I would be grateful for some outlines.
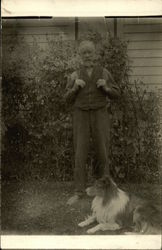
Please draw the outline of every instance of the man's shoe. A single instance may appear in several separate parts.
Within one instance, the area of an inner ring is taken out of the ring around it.
[[[67,202],[68,205],[72,205],[78,202],[81,198],[82,197],[77,194],[76,194],[72,196]]]

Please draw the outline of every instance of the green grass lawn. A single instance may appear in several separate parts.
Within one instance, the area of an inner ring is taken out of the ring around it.
[[[79,228],[78,223],[85,219],[86,216],[90,214],[91,198],[87,197],[80,201],[74,206],[68,206],[66,203],[68,199],[73,193],[73,187],[71,183],[57,183],[53,181],[47,182],[17,182],[11,181],[13,182],[6,182],[2,183],[2,234],[42,234],[65,235],[85,235],[88,228]],[[139,195],[150,199],[154,202],[160,200],[160,188],[156,185],[138,185],[132,184],[130,185],[124,185],[125,190],[130,190]],[[119,234],[123,233],[122,231],[114,232],[108,231],[106,232],[99,232],[96,234]]]

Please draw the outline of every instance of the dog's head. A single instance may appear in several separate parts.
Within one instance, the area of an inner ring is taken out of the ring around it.
[[[86,189],[87,194],[90,196],[96,196],[103,197],[108,196],[108,194],[110,195],[114,193],[114,190],[118,189],[117,188],[116,184],[113,181],[110,176],[105,176],[99,179],[100,180],[95,181],[94,185]]]

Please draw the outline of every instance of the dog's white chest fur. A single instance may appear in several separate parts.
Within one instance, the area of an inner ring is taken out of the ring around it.
[[[108,222],[113,221],[116,219],[117,214],[118,214],[123,211],[128,203],[129,199],[129,198],[125,192],[119,189],[118,188],[118,193],[117,197],[115,197],[104,206],[103,203],[103,198],[101,197],[96,196],[93,201],[92,204],[92,209],[93,213],[95,216],[98,223],[104,223]]]

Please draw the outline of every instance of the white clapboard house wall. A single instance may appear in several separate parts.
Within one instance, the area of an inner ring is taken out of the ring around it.
[[[45,48],[47,44],[47,39],[57,39],[60,35],[65,41],[66,39],[71,40],[78,39],[84,32],[91,31],[98,32],[104,35],[107,30],[109,30],[113,36],[113,25],[114,19],[112,18],[107,19],[103,18],[94,18],[92,17],[88,18],[60,17],[52,18],[34,18],[36,19],[30,18],[4,18],[2,23],[3,35],[3,40],[4,40],[16,34],[20,37],[23,37],[30,45],[33,41],[37,41],[40,46]]]
[[[128,54],[131,61],[132,70],[131,75],[131,80],[139,79],[145,83],[151,90],[158,91],[162,86],[162,18],[126,18],[119,20],[119,31],[124,40],[128,41]]]
[[[74,18],[4,18],[2,21],[2,25],[3,41],[7,38],[8,38],[16,34],[19,36],[24,38],[26,42],[27,42],[32,45],[33,41],[37,41],[42,47],[45,47],[47,43],[47,37],[52,39],[56,39],[57,37],[63,35],[61,36],[65,39],[74,39],[74,34],[75,30],[74,27],[75,21],[74,23]]]

